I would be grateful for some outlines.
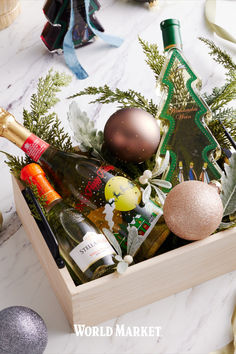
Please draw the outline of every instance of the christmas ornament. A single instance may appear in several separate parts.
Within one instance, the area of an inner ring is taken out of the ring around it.
[[[212,179],[220,179],[222,172],[215,160],[217,153],[219,156],[220,147],[203,120],[205,116],[211,117],[211,112],[208,106],[199,95],[197,90],[200,86],[200,81],[194,73],[182,53],[182,43],[180,33],[180,25],[178,20],[170,19],[162,22],[161,25],[165,50],[167,53],[167,58],[161,73],[158,84],[161,91],[165,94],[160,107],[160,115],[165,133],[159,148],[160,156],[164,158],[167,148],[170,152],[171,159],[169,169],[164,177],[167,180],[171,182],[173,186],[184,180],[201,180],[207,182]]]
[[[199,240],[208,236],[214,232],[220,224],[223,214],[223,206],[219,195],[216,188],[200,181],[185,181],[174,187],[169,193],[166,198],[163,211],[165,221],[169,229],[176,235],[184,239],[191,240]]]
[[[29,308],[22,306],[12,306],[0,311],[0,353],[15,354],[42,354],[46,347],[48,339],[48,335],[46,326],[43,320],[36,312]]]
[[[104,129],[104,141],[105,143],[104,148],[111,151],[118,159],[127,162],[142,162],[148,159],[156,152],[160,139],[160,131],[157,122],[152,115],[139,108],[129,107],[118,110],[110,117],[107,122]]]

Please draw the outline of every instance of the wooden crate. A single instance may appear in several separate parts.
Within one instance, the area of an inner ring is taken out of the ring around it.
[[[101,278],[76,287],[73,282],[66,268],[59,270],[44,240],[21,192],[22,186],[13,176],[13,186],[16,208],[25,230],[44,269],[59,301],[72,327],[76,324],[94,325],[113,318],[168,296],[199,284],[205,281],[236,269],[236,228],[225,230],[203,240],[192,243],[132,266],[121,276],[116,273],[110,274]]]

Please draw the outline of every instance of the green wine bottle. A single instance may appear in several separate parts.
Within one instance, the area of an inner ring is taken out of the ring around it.
[[[86,157],[78,153],[71,153],[60,151],[39,138],[18,123],[12,115],[0,108],[0,135],[8,139],[13,142],[25,152],[30,158],[41,165],[46,173],[53,181],[56,189],[62,196],[65,200],[93,222],[100,230],[107,229],[114,234],[125,254],[127,249],[127,236],[130,228],[133,226],[137,228],[138,234],[143,236],[144,241],[142,248],[150,251],[141,253],[143,259],[152,257],[170,232],[162,219],[162,210],[152,201],[144,205],[142,203],[142,194],[140,189],[135,183],[128,179],[126,175],[111,165],[107,165],[100,161],[95,159]],[[158,226],[160,222],[162,227]]]
[[[58,242],[59,250],[62,256],[79,279],[83,283],[111,272],[115,265],[113,258],[116,253],[104,235],[87,219],[77,210],[67,205],[53,188],[46,178],[43,170],[38,164],[32,163],[23,168],[21,172],[21,179],[31,184],[32,183],[37,186],[39,194],[45,196],[47,205],[46,207],[48,220],[51,227]]]

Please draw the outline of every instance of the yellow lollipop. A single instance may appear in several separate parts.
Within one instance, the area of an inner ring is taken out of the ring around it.
[[[107,201],[111,201],[113,198],[115,205],[115,209],[121,211],[128,211],[133,210],[136,206],[140,204],[141,200],[141,191],[134,184],[124,177],[117,176],[112,178],[106,183],[105,190],[105,197]]]

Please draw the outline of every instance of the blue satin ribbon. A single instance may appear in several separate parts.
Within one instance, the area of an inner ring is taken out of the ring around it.
[[[71,4],[70,21],[68,30],[64,38],[63,45],[64,56],[66,64],[79,80],[87,79],[88,75],[87,73],[83,68],[79,62],[77,58],[72,37],[72,33],[74,25],[74,17],[73,0],[71,0]],[[91,23],[89,14],[90,0],[85,0],[85,8],[87,24],[93,32],[96,35],[103,39],[107,43],[113,46],[118,47],[123,43],[123,39],[113,36],[104,34],[104,33],[96,29],[92,23]]]
[[[88,76],[87,72],[85,71],[79,62],[77,58],[76,54],[72,37],[72,33],[74,25],[74,17],[73,0],[71,0],[71,4],[70,21],[68,30],[64,38],[63,45],[64,56],[66,64],[75,75],[78,79],[82,80],[87,78]]]
[[[96,36],[100,37],[102,39],[107,43],[113,46],[118,47],[122,44],[124,40],[118,37],[107,35],[95,28],[91,21],[90,20],[89,14],[90,0],[85,0],[86,19],[88,24],[90,28]]]

